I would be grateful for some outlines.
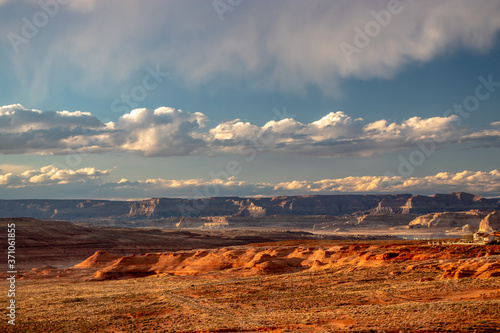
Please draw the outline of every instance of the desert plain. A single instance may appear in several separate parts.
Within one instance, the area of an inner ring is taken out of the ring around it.
[[[274,231],[261,232],[236,230],[220,231],[200,230],[182,231],[85,226],[64,222],[29,219],[2,219],[2,225],[14,221],[17,225],[20,259],[16,285],[16,326],[9,325],[5,319],[0,324],[1,332],[491,332],[500,331],[500,245],[460,244],[457,239],[409,240],[378,236],[368,237],[340,236],[322,237],[306,232]],[[8,290],[7,274],[3,274],[1,289]],[[4,305],[1,315],[6,319],[7,311]]]

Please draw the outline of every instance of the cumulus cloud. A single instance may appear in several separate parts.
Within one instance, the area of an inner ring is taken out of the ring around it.
[[[224,151],[241,152],[246,148],[254,148],[260,151],[271,151],[283,153],[331,157],[348,155],[363,156],[417,147],[418,143],[431,141],[435,143],[456,142],[464,132],[457,125],[458,116],[426,118],[413,117],[399,124],[383,120],[368,123],[361,118],[353,119],[343,112],[339,111],[330,113],[317,121],[305,124],[289,118],[276,121],[271,121],[260,127],[237,120],[223,123],[210,130],[209,135],[213,149],[220,149]]]
[[[97,170],[94,168],[84,168],[76,170],[62,169],[49,165],[37,170],[28,170],[21,173],[7,173],[0,176],[0,187],[7,188],[17,188],[35,186],[59,185],[100,181],[111,172],[107,170]]]
[[[444,172],[429,176],[404,178],[399,176],[388,177],[384,176],[372,176],[350,177],[334,179],[325,179],[317,181],[302,181],[294,180],[275,184],[269,183],[252,183],[235,179],[224,180],[220,179],[205,180],[201,179],[176,180],[150,179],[143,181],[134,181],[122,180],[117,183],[108,183],[104,185],[110,195],[114,193],[114,197],[127,196],[140,194],[144,197],[162,196],[169,197],[183,197],[194,198],[218,196],[265,196],[288,195],[368,193],[408,193],[433,194],[437,191],[441,193],[447,193],[455,191],[463,191],[473,193],[479,193],[483,195],[500,195],[500,170],[492,170],[491,172],[473,171],[465,171],[456,173]]]
[[[79,198],[98,197],[129,198],[166,197],[176,197],[199,198],[217,196],[266,196],[289,195],[326,194],[372,193],[401,193],[432,194],[436,192],[445,193],[456,191],[462,191],[487,195],[500,195],[500,171],[495,169],[489,172],[477,171],[465,171],[456,173],[448,172],[441,172],[431,176],[405,178],[398,176],[370,176],[350,177],[312,181],[291,180],[274,184],[270,183],[253,183],[238,180],[234,177],[229,179],[213,179],[209,180],[199,179],[172,180],[164,179],[129,180],[125,179],[115,182],[106,182],[107,177],[111,172],[107,170],[98,170],[94,168],[84,168],[77,170],[60,169],[50,165],[37,170],[30,170],[20,173],[11,173],[0,175],[0,194],[5,190],[29,193],[38,191],[43,195],[46,189],[56,190],[57,196],[65,197],[65,191],[71,191],[78,194]]]
[[[77,128],[96,128],[103,125],[101,121],[88,112],[74,111],[75,112],[63,111],[47,111],[43,112],[35,109],[28,110],[19,104],[14,104],[0,107],[0,131],[3,133],[9,133],[22,132],[53,129],[59,127],[71,130]]]
[[[110,122],[105,124],[88,112],[50,111],[42,112],[38,110],[25,109],[22,105],[17,104],[0,107],[0,152],[7,154],[38,153],[64,154],[69,153],[101,153],[109,151],[124,151],[136,153],[146,156],[157,156],[188,155],[203,148],[205,143],[197,131],[204,126],[206,118],[202,113],[186,113],[172,108],[162,107],[155,110],[141,109],[136,109],[120,117],[116,123]]]
[[[435,150],[447,145],[460,143],[466,148],[480,146],[499,146],[500,132],[493,122],[492,128],[474,132],[458,126],[460,119],[456,116],[423,118],[413,117],[398,123],[383,119],[369,123],[361,118],[353,119],[342,111],[332,112],[316,121],[305,123],[289,118],[269,121],[262,126],[238,119],[221,123],[211,128],[205,128],[208,118],[200,112],[191,113],[168,107],[161,107],[154,110],[142,108],[121,116],[116,122],[103,123],[89,112],[49,111],[30,110],[16,104],[0,107],[0,153],[9,154],[39,153],[50,154],[125,152],[147,156],[164,156],[213,155],[222,153],[245,154],[256,152],[329,157],[340,156],[365,156],[416,148],[423,144],[431,144]]]
[[[406,178],[399,176],[372,176],[350,177],[335,179],[325,179],[313,182],[305,181],[299,181],[283,182],[275,185],[274,189],[277,191],[283,191],[289,193],[315,193],[319,194],[334,193],[341,193],[345,192],[350,193],[381,193],[386,192],[431,193],[437,190],[444,192],[462,191],[474,193],[496,194],[500,193],[500,171],[495,169],[490,172],[474,171],[465,171],[457,173],[445,172],[441,172],[435,175],[420,177],[412,177]]]
[[[142,109],[136,109],[127,114],[123,115],[113,126],[116,130],[109,138],[113,145],[127,151],[136,152],[146,156],[156,156],[189,155],[198,152],[204,148],[205,143],[201,135],[197,131],[203,127],[207,119],[204,114],[197,112],[192,114],[183,112],[172,108],[162,107],[154,110]]]
[[[45,111],[25,109],[21,104],[17,104],[0,107],[0,152],[8,154],[17,154],[34,152],[45,153],[60,153],[73,150],[83,146],[90,146],[90,142],[84,137],[94,134],[105,126],[104,124],[90,113],[77,111],[73,112],[65,111]]]

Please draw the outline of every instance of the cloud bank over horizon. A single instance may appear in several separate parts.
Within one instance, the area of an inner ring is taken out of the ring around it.
[[[0,197],[5,198],[8,193],[10,199],[14,195],[19,198],[36,198],[52,192],[58,193],[58,198],[113,198],[130,199],[160,197],[202,198],[216,196],[268,196],[291,195],[399,193],[426,194],[458,192],[467,192],[489,196],[500,196],[500,171],[496,169],[489,172],[476,171],[442,172],[430,176],[405,178],[400,176],[372,176],[350,177],[312,181],[293,180],[276,183],[253,183],[239,180],[234,177],[227,179],[189,179],[181,180],[157,179],[108,181],[112,170],[100,170],[93,168],[84,168],[76,170],[68,170],[49,165],[36,170],[29,170],[19,173],[0,174]]]

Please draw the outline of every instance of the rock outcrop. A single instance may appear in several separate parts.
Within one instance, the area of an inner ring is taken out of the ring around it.
[[[212,230],[215,229],[224,229],[230,226],[228,217],[220,216],[212,216],[210,217],[193,218],[187,217],[182,217],[176,225],[177,228],[188,228],[186,229],[195,228]]]
[[[165,253],[152,253],[141,255],[126,256],[109,261],[113,258],[109,254],[98,252],[88,259],[73,268],[95,268],[95,278],[99,280],[136,277],[165,274],[170,275],[194,275],[213,272],[248,275],[257,274],[276,274],[333,268],[362,269],[368,267],[380,266],[403,265],[406,271],[421,270],[429,270],[443,273],[442,279],[469,277],[486,278],[500,275],[500,263],[499,258],[500,246],[458,245],[431,246],[427,245],[405,245],[391,244],[381,245],[358,244],[354,245],[314,246],[301,245],[281,246],[239,246],[209,250],[196,250]]]
[[[479,230],[479,232],[491,233],[495,231],[500,231],[500,211],[495,211],[486,216],[480,223]]]
[[[469,230],[473,231],[477,231],[482,220],[487,216],[489,212],[477,210],[473,210],[465,212],[453,212],[433,213],[420,216],[413,220],[409,224],[410,228],[429,227],[443,227],[462,228],[467,225]]]
[[[372,210],[372,214],[379,215],[383,215],[398,214],[402,213],[402,207],[404,207],[409,199],[411,199],[412,195],[402,195],[400,196],[392,196],[381,200],[375,209]]]
[[[96,251],[92,256],[88,258],[84,261],[74,266],[76,268],[100,268],[105,267],[112,263],[114,261],[120,258],[121,256],[105,251]]]
[[[441,279],[458,279],[467,277],[484,278],[496,277],[500,277],[500,260],[497,258],[480,258],[478,259],[461,260],[460,262],[443,265],[444,272]]]

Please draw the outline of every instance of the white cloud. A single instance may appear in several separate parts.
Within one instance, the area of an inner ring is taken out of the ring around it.
[[[389,176],[372,176],[350,177],[335,179],[325,179],[313,182],[301,181],[283,182],[275,185],[275,191],[288,191],[291,193],[315,193],[319,194],[343,192],[354,193],[358,192],[367,193],[389,193],[393,192],[398,193],[406,192],[411,193],[432,193],[438,190],[442,193],[456,191],[462,191],[474,193],[488,193],[496,195],[500,193],[500,171],[495,169],[490,172],[474,171],[465,171],[457,173],[445,172],[441,172],[435,175],[420,177],[412,177],[406,178],[399,176],[387,177]]]
[[[20,104],[14,104],[0,107],[0,129],[2,133],[10,132],[10,133],[52,129],[59,127],[70,129],[85,127],[86,128],[96,128],[102,126],[101,122],[89,112],[73,111],[75,112],[63,111],[47,111],[43,112],[35,109],[30,110],[26,109]]]
[[[65,197],[65,191],[71,191],[78,194],[80,198],[97,197],[130,198],[144,197],[190,197],[229,196],[261,196],[323,194],[362,193],[407,193],[432,194],[436,192],[443,193],[461,191],[495,196],[500,194],[500,171],[496,169],[489,172],[477,171],[465,171],[456,173],[448,172],[441,172],[431,176],[405,178],[398,176],[389,177],[385,176],[372,176],[350,177],[312,181],[293,180],[276,184],[268,183],[251,183],[233,178],[225,180],[217,179],[208,180],[198,179],[173,180],[165,179],[128,180],[124,178],[117,182],[106,182],[107,177],[111,172],[107,170],[98,170],[94,168],[84,168],[77,170],[65,170],[50,165],[37,170],[30,170],[20,173],[9,173],[0,175],[0,196],[3,190],[10,191],[16,190],[20,193],[44,194],[46,189],[53,189],[58,197]]]
[[[212,142],[211,148],[215,151],[219,149],[236,153],[241,151],[245,148],[254,148],[260,151],[277,152],[288,154],[308,155],[329,157],[350,155],[357,156],[364,156],[418,147],[417,143],[431,140],[437,144],[457,142],[462,135],[464,130],[456,126],[458,117],[454,115],[447,117],[435,117],[424,119],[417,117],[413,117],[401,123],[390,123],[386,120],[381,120],[369,123],[360,118],[354,119],[339,111],[330,113],[319,120],[305,124],[292,119],[285,119],[278,121],[271,121],[260,127],[237,120],[232,122],[226,122],[209,131],[209,138]]]
[[[90,147],[92,136],[102,131],[104,124],[90,113],[77,111],[73,112],[65,111],[44,111],[25,109],[22,105],[17,104],[0,107],[0,152],[7,154],[40,153],[62,153],[77,150],[83,147]]]
[[[213,155],[225,152],[240,154],[249,148],[264,153],[331,157],[338,156],[365,156],[417,148],[420,143],[432,143],[437,150],[446,145],[459,143],[466,148],[477,146],[500,146],[500,131],[494,127],[475,132],[459,127],[457,116],[423,118],[413,117],[399,123],[391,122],[383,119],[369,123],[360,118],[354,119],[340,111],[330,113],[316,121],[306,124],[290,118],[269,121],[261,127],[239,119],[221,123],[212,128],[204,129],[208,119],[202,112],[191,113],[168,107],[162,107],[152,110],[143,108],[133,110],[116,121],[105,124],[88,112],[50,111],[46,112],[26,109],[20,104],[0,107],[0,153],[9,154],[39,153],[48,154],[126,152],[147,156],[164,156]]]
[[[239,119],[235,119],[235,120],[222,123],[218,125],[214,128],[210,130],[210,134],[213,140],[222,141],[236,140],[243,141],[256,136],[260,128],[247,122],[243,122]]]
[[[187,113],[171,108],[162,107],[155,110],[141,109],[136,109],[123,116],[115,123],[105,124],[87,112],[52,111],[44,112],[26,109],[19,104],[5,106],[0,108],[0,152],[10,154],[35,153],[44,153],[62,154],[79,152],[88,153],[100,153],[110,151],[125,151],[132,152],[147,156],[189,155],[203,148],[205,143],[201,134],[196,131],[203,127],[207,117],[200,113]]]
[[[111,173],[107,170],[97,170],[94,168],[84,168],[76,170],[60,169],[51,165],[49,165],[37,170],[27,170],[21,173],[10,173],[0,174],[0,187],[7,188],[18,188],[34,186],[58,185],[102,181],[104,177]]]
[[[188,155],[196,153],[201,154],[200,150],[204,148],[205,143],[197,131],[203,127],[208,117],[198,112],[192,114],[183,112],[172,108],[162,107],[155,110],[141,109],[136,109],[121,117],[114,126],[115,131],[109,133],[109,139],[112,144],[122,150],[134,152],[147,156],[159,156]]]

